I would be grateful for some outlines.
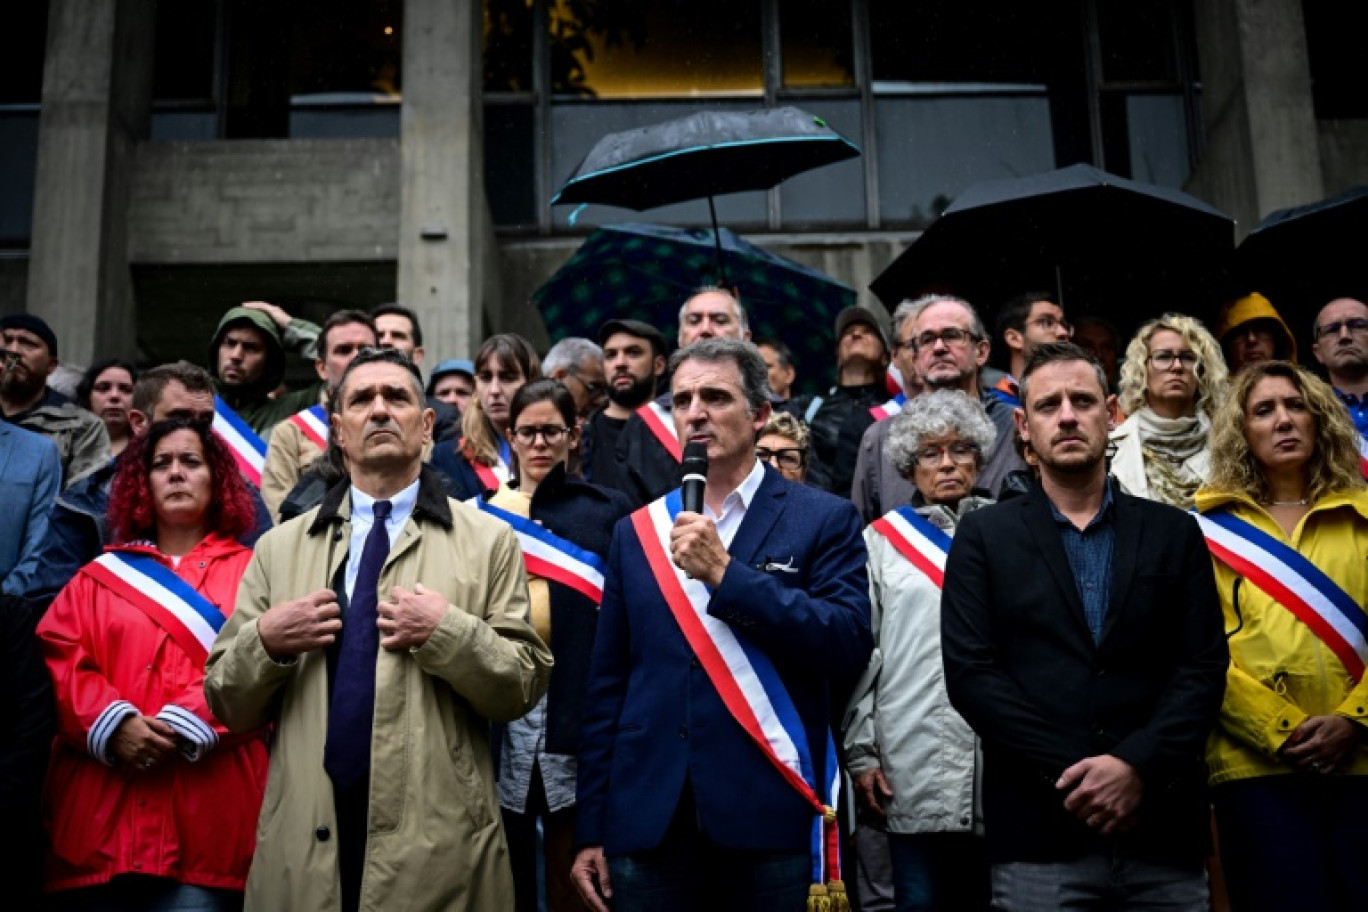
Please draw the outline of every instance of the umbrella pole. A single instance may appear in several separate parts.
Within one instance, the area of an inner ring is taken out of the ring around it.
[[[1056,261],[1055,269],[1057,304],[1061,310],[1065,309],[1062,280],[1062,269]]]
[[[730,290],[730,285],[727,279],[720,234],[713,196],[707,196],[708,203],[715,243],[715,247],[719,279],[718,286]]]

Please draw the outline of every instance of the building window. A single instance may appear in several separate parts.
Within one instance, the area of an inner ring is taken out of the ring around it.
[[[4,25],[0,30],[0,249],[27,249],[30,241],[36,176],[39,123],[48,14],[48,2],[14,3],[6,10]]]
[[[1305,0],[1303,6],[1315,117],[1324,120],[1368,118],[1368,92],[1364,91],[1365,83],[1361,53],[1362,38],[1368,31],[1368,4],[1343,2],[1339,0]]]

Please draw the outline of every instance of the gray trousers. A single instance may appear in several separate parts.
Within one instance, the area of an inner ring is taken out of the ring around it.
[[[1014,862],[994,865],[991,872],[992,908],[1001,912],[1055,912],[1059,910],[1089,910],[1093,912],[1139,912],[1143,910],[1180,910],[1184,912],[1208,912],[1208,894],[1206,873],[1199,863],[1192,868],[1161,864],[1129,856],[1113,847],[1098,850],[1073,861],[1057,863]]]

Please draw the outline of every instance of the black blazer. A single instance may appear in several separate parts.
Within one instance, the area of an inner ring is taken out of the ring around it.
[[[1199,865],[1209,832],[1203,749],[1223,699],[1228,656],[1210,558],[1195,520],[1175,508],[1122,494],[1113,484],[1115,536],[1110,600],[1100,642],[1094,643],[1049,501],[1037,482],[1024,496],[968,514],[957,530],[947,562],[942,607],[942,648],[950,701],[982,738],[984,759],[984,813],[989,852],[994,861],[1064,861],[1097,847],[1102,838],[1063,808],[1063,796],[1053,785],[1063,770],[1085,757],[1108,753],[1135,766],[1145,786],[1136,830],[1121,838],[1137,856]]]

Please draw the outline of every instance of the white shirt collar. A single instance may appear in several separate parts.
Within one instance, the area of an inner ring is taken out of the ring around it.
[[[392,506],[388,524],[403,524],[416,506],[419,484],[419,479],[415,481],[389,499]],[[374,523],[374,513],[373,506],[377,499],[366,494],[352,484],[350,490],[352,511],[351,516],[353,523],[360,521],[368,525]]]
[[[764,466],[757,458],[751,471],[738,487],[724,498],[722,506],[722,514],[729,513],[738,498],[742,506],[743,513],[747,510],[764,479]],[[711,514],[711,510],[705,508],[705,513]]]

